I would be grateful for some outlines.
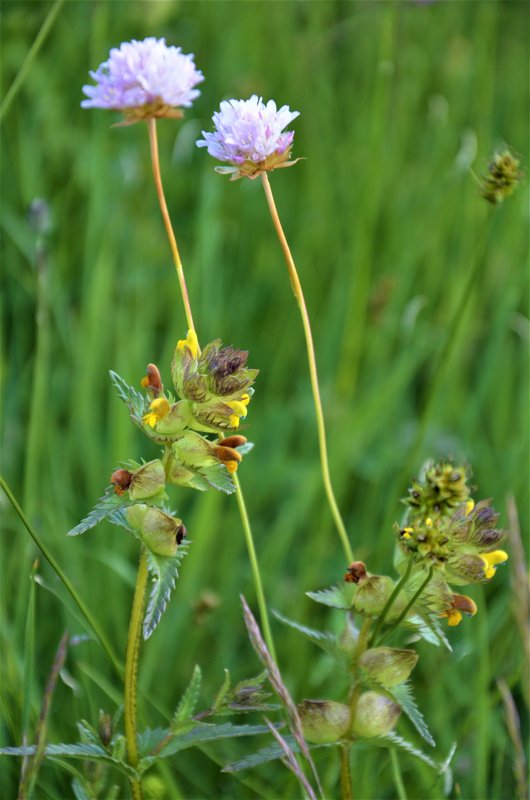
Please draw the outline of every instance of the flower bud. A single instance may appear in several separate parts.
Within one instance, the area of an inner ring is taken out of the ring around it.
[[[367,678],[380,683],[386,689],[406,681],[418,661],[418,656],[414,650],[408,649],[399,649],[387,647],[378,647],[364,651],[359,660],[359,664]]]
[[[125,512],[127,521],[133,530],[137,531],[145,545],[154,553],[164,556],[174,556],[178,545],[187,532],[180,519],[175,518],[159,509],[142,504],[136,504],[127,508]]]
[[[495,153],[492,158],[488,166],[488,174],[482,178],[481,185],[481,194],[487,201],[494,205],[501,203],[507,197],[511,194],[520,182],[522,177],[522,173],[519,168],[520,166],[520,160],[511,153],[509,149],[505,149],[502,153]]]
[[[155,398],[162,394],[164,389],[160,373],[158,367],[154,364],[151,363],[147,365],[146,375],[141,381],[142,387],[146,388],[152,397]]]
[[[129,489],[129,496],[131,500],[136,501],[142,500],[150,498],[159,493],[164,489],[166,481],[165,471],[162,462],[158,459],[148,462],[132,473]]]
[[[386,735],[394,728],[401,713],[401,708],[395,702],[383,695],[372,691],[367,691],[359,697],[352,726],[352,731],[355,735],[366,738]]]
[[[104,747],[108,747],[109,744],[112,738],[112,717],[107,713],[100,709],[99,714],[98,728],[98,732],[100,740]]]
[[[110,482],[114,485],[114,490],[117,495],[123,495],[128,489],[132,481],[133,473],[126,469],[118,469],[113,472],[110,478]]]
[[[349,730],[351,716],[349,706],[332,701],[314,700],[305,700],[297,706],[300,717],[304,738],[309,742],[317,744],[325,744],[335,742],[342,738]]]

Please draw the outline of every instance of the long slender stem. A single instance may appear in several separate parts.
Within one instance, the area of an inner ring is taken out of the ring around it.
[[[330,475],[325,424],[319,385],[314,344],[310,321],[300,280],[297,271],[289,246],[280,221],[269,180],[266,171],[261,176],[264,190],[272,220],[284,255],[291,284],[299,309],[304,330],[311,384],[316,417],[320,454],[322,477],[325,491],[333,518],[347,558],[350,563],[353,559],[353,554],[344,522],[341,515],[335,496]]]
[[[250,562],[251,566],[263,633],[268,648],[274,661],[277,663],[277,658],[269,620],[266,602],[262,584],[260,571],[251,527],[240,483],[236,473],[234,475],[234,481],[237,488],[236,493],[236,497],[242,523]]]
[[[350,743],[346,744],[342,744],[340,748],[340,778],[341,800],[353,800],[353,796],[350,761]]]
[[[161,176],[159,159],[156,120],[152,118],[147,121],[149,137],[152,167],[155,185],[160,208],[165,228],[167,234],[178,279],[188,327],[188,329],[195,330],[187,287],[182,264],[175,236],[173,230],[165,198]]]
[[[395,750],[390,750],[390,755],[391,759],[393,776],[397,794],[399,800],[407,800],[406,792],[402,778],[398,755]]]
[[[137,741],[137,689],[138,661],[142,622],[148,574],[147,561],[147,550],[142,546],[131,613],[128,636],[125,666],[124,689],[124,724],[128,761],[133,768],[137,767],[139,760]],[[131,778],[130,781],[132,793],[134,800],[141,800],[143,796],[140,779]]]
[[[70,595],[106,653],[119,676],[123,675],[123,669],[108,639],[89,609],[77,592],[75,588],[49,550],[47,546],[40,538],[25,515],[10,488],[2,476],[0,476],[0,486],[6,495],[25,528],[44,557],[48,562]]]

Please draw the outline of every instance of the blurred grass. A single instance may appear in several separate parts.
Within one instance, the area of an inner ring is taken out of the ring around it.
[[[222,98],[259,93],[302,111],[296,122],[295,155],[308,159],[271,176],[277,202],[302,278],[313,323],[330,440],[332,473],[356,553],[374,571],[388,571],[393,549],[392,524],[401,514],[398,500],[425,457],[451,455],[471,462],[479,497],[494,497],[506,526],[506,497],[513,493],[521,521],[528,520],[528,194],[525,186],[495,212],[479,197],[467,166],[482,172],[493,149],[506,142],[528,162],[528,6],[523,2],[218,2],[65,2],[2,122],[2,358],[3,386],[2,470],[26,512],[118,650],[123,653],[136,560],[136,543],[109,525],[71,542],[63,536],[94,504],[118,460],[156,452],[132,427],[107,378],[111,367],[134,384],[152,360],[168,375],[173,343],[185,333],[184,316],[151,181],[146,130],[142,125],[112,130],[113,113],[80,110],[81,86],[113,45],[154,34],[193,53],[206,78],[201,96],[182,124],[160,124],[162,169],[202,343],[214,338],[251,350],[250,364],[261,368],[248,428],[256,447],[241,472],[270,604],[318,628],[330,617],[303,593],[339,580],[345,568],[320,483],[313,412],[301,328],[259,184],[246,181],[233,184],[213,173],[213,161],[193,145]],[[512,564],[490,586],[469,591],[480,605],[479,617],[450,633],[455,657],[421,645],[417,697],[439,744],[440,759],[456,740],[456,796],[478,799],[514,797],[513,750],[495,680],[504,679],[520,709],[525,739],[529,725],[520,682],[523,661],[513,609]],[[170,714],[197,661],[204,667],[206,704],[228,666],[238,679],[259,669],[245,637],[238,597],[242,591],[253,601],[250,571],[234,498],[175,491],[175,501],[194,542],[169,611],[142,654],[141,687]],[[82,632],[46,563],[34,599],[29,578],[36,551],[6,503],[2,507],[2,743],[20,743],[25,719],[34,727],[45,681],[60,634]],[[78,717],[96,721],[99,707],[114,711],[118,687],[111,666],[93,641],[72,649],[67,666],[79,690],[59,685],[49,720],[50,740],[73,740]],[[220,774],[214,762],[198,751],[172,760],[165,777],[174,797],[295,797],[299,793],[282,766],[262,768],[239,779]],[[273,622],[283,675],[296,698],[332,695],[337,682],[325,657]],[[52,5],[40,2],[2,3],[2,96],[15,79]],[[365,750],[355,758],[356,797],[395,797],[387,753]],[[420,764],[400,759],[409,798],[439,797],[441,790]],[[70,797],[70,778],[56,766],[46,765],[39,774],[38,797]],[[37,196],[50,205],[53,225],[40,251],[25,212]],[[0,763],[0,797],[15,796],[19,764]],[[249,741],[207,750],[220,764],[249,750]],[[197,609],[206,590],[215,592],[221,605],[199,621]],[[324,779],[332,786],[339,767],[325,750],[318,758]],[[158,725],[161,717],[146,700],[142,705],[145,724]],[[455,343],[440,381],[440,359],[450,335]],[[26,644],[30,632],[35,652],[32,669]],[[464,313],[455,318],[467,286]]]

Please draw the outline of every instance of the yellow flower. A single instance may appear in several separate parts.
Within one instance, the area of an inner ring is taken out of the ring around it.
[[[491,579],[495,575],[497,566],[504,563],[508,560],[508,554],[502,550],[495,550],[495,551],[481,555],[480,557],[484,564],[484,574],[487,579]]]
[[[197,335],[194,329],[189,329],[186,339],[178,341],[177,346],[177,350],[184,350],[186,347],[190,352],[193,358],[197,359],[199,352],[199,347]]]
[[[152,401],[149,407],[150,408],[150,412],[143,416],[143,422],[153,428],[154,428],[158,421],[167,415],[170,410],[170,405],[168,401],[165,397],[161,397]]]
[[[240,423],[240,418],[245,418],[248,412],[247,407],[250,401],[250,396],[248,393],[244,393],[239,400],[229,401],[225,404],[235,412],[229,418],[229,423],[231,427],[237,429]]]

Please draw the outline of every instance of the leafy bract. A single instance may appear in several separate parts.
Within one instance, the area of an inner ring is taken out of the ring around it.
[[[350,610],[352,606],[355,593],[357,588],[355,584],[349,583],[343,583],[326,588],[322,590],[306,592],[306,595],[318,603],[341,610]]]
[[[190,719],[194,712],[198,699],[202,681],[202,674],[199,665],[195,665],[191,679],[185,691],[182,696],[178,706],[172,718],[172,729],[176,728],[180,724],[186,722]]]
[[[105,493],[100,499],[96,505],[82,521],[68,532],[67,536],[75,536],[83,533],[90,529],[106,518],[108,518],[117,511],[125,508],[131,504],[127,494],[120,496],[114,492],[114,487],[111,486],[106,489]]]
[[[144,641],[149,638],[158,624],[168,604],[171,592],[175,585],[180,565],[188,550],[188,544],[181,544],[174,556],[161,556],[147,549],[148,569],[152,577],[152,582],[142,628]]]
[[[319,646],[327,652],[337,654],[338,647],[336,638],[330,633],[310,628],[288,618],[276,611],[273,611],[274,616],[281,622],[299,632],[311,641]]]
[[[401,683],[386,690],[401,707],[423,739],[434,747],[435,742],[428,728],[423,716],[416,705],[412,692],[411,687],[409,683]]]

